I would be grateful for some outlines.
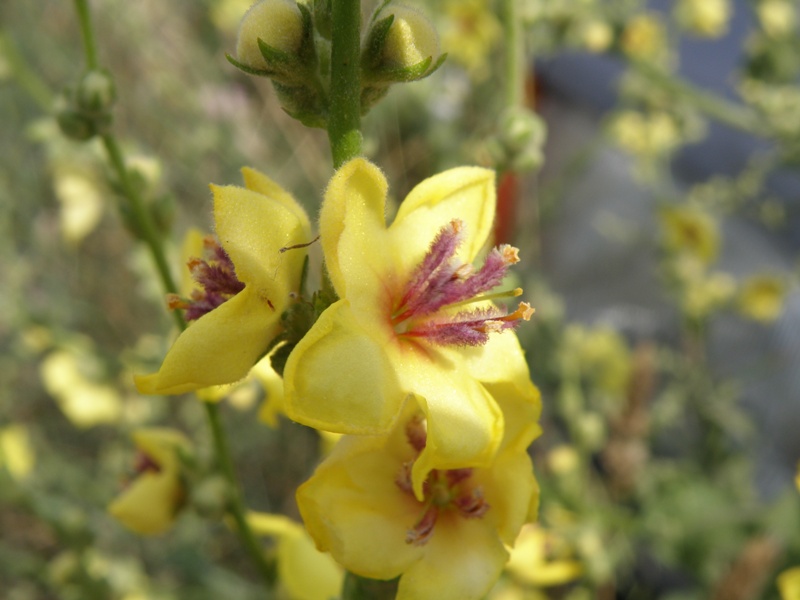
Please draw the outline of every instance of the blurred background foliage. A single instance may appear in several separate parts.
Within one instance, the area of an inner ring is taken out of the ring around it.
[[[386,172],[395,198],[402,198],[416,182],[444,168],[470,162],[501,169],[499,240],[518,244],[525,259],[517,274],[537,312],[533,325],[519,330],[545,403],[544,435],[532,448],[542,490],[540,523],[526,530],[493,598],[778,599],[777,575],[800,563],[800,497],[794,483],[800,410],[792,376],[798,355],[800,312],[796,301],[800,140],[800,10],[792,0],[680,0],[648,3],[638,0],[525,0],[520,3],[531,64],[526,105],[538,115],[521,135],[502,107],[503,23],[492,0],[446,0],[422,5],[435,20],[448,62],[424,82],[396,86],[363,122],[367,152]],[[133,472],[132,430],[143,425],[171,425],[191,437],[202,464],[209,445],[201,407],[194,401],[138,396],[130,375],[156,368],[171,342],[169,317],[149,257],[127,232],[114,181],[98,143],[65,140],[52,114],[54,97],[80,77],[84,60],[72,3],[46,0],[0,4],[0,433],[0,595],[10,600],[264,598],[237,543],[203,498],[191,497],[171,532],[153,539],[128,534],[104,510]],[[314,212],[331,172],[326,135],[296,123],[283,113],[268,82],[245,77],[225,61],[250,0],[199,0],[189,3],[105,1],[93,4],[101,61],[115,77],[118,99],[113,122],[134,175],[171,246],[175,274],[181,273],[180,242],[190,227],[209,230],[209,182],[234,183],[243,164],[266,171]],[[253,422],[269,385],[255,378],[237,389],[223,408],[248,506],[297,518],[293,490],[312,470],[321,449],[317,434],[282,419],[277,429]],[[726,90],[705,89],[682,76],[684,66],[736,34],[738,56]],[[721,127],[747,135],[753,149],[732,168],[686,171],[692,148],[724,152],[725,147],[704,145]],[[598,94],[575,95],[576,64],[615,75],[586,81]],[[800,587],[797,573],[781,578],[784,600]],[[264,551],[277,556],[279,545],[267,537]],[[276,597],[294,597],[285,584]]]

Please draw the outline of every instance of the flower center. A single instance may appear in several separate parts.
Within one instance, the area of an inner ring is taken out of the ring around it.
[[[168,294],[168,305],[170,309],[184,309],[186,321],[196,320],[219,306],[237,294],[244,289],[245,284],[238,280],[233,264],[230,258],[214,236],[208,236],[204,239],[203,258],[191,257],[187,263],[193,279],[200,287],[194,289],[188,299],[175,294]]]
[[[529,320],[534,311],[528,303],[520,303],[516,311],[510,314],[502,307],[491,306],[455,312],[459,306],[500,297],[518,296],[523,292],[520,288],[491,295],[486,293],[501,283],[510,265],[519,262],[518,250],[510,245],[503,245],[494,249],[488,254],[482,267],[476,272],[471,265],[460,262],[455,255],[463,239],[463,223],[455,218],[438,233],[425,257],[412,275],[399,302],[393,308],[390,321],[398,335],[408,338],[423,338],[437,344],[476,346],[486,344],[490,333],[515,328],[521,320]]]
[[[424,499],[422,503],[423,511],[420,517],[406,535],[406,543],[421,546],[427,543],[431,537],[436,523],[441,514],[448,511],[456,513],[466,518],[480,518],[489,510],[490,506],[483,497],[482,488],[471,481],[473,469],[466,469],[432,470],[423,487]],[[418,455],[426,445],[426,433],[423,418],[416,416],[406,424],[406,436],[409,443]],[[395,480],[396,485],[404,492],[415,498],[412,487],[411,472],[413,461],[403,464]]]

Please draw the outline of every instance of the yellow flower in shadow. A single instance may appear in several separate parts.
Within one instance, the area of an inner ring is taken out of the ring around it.
[[[344,578],[344,572],[329,555],[316,549],[312,540],[302,525],[282,515],[250,512],[246,518],[255,534],[275,538],[277,543],[276,555],[279,581],[292,600],[328,600],[339,596]]]
[[[180,452],[188,452],[190,445],[188,439],[176,430],[165,428],[143,428],[133,432],[132,437],[139,453],[135,470],[135,476],[126,488],[108,507],[108,512],[127,528],[134,532],[145,535],[159,534],[170,528],[185,500],[185,491],[181,476],[181,465]]]

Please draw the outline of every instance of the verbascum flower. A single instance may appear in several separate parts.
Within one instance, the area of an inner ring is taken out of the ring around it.
[[[108,512],[130,530],[143,535],[152,535],[161,533],[170,528],[185,500],[185,491],[181,476],[181,466],[180,451],[188,451],[190,443],[180,432],[166,428],[144,428],[133,432],[132,437],[139,453],[136,464],[134,477],[126,488],[108,507]]]
[[[488,465],[503,435],[503,416],[484,384],[510,381],[531,404],[539,400],[518,341],[510,330],[534,311],[524,302],[511,314],[491,304],[486,293],[501,282],[509,265],[517,261],[516,249],[506,246],[490,251],[481,269],[470,265],[490,235],[495,209],[494,172],[479,168],[455,168],[426,180],[410,191],[389,228],[384,222],[387,182],[378,168],[361,158],[343,165],[329,184],[321,210],[320,235],[328,273],[340,300],[328,307],[290,355],[285,371],[285,406],[288,417],[315,428],[350,434],[385,434],[397,418],[405,401],[415,395],[426,415],[428,443],[414,467],[414,488],[418,495],[429,470]]]
[[[554,532],[549,531],[538,525],[527,524],[522,529],[516,541],[505,569],[516,581],[536,587],[548,587],[566,584],[579,578],[584,572],[582,564],[573,557],[573,553],[567,541]]]
[[[397,600],[466,600],[482,598],[496,580],[508,558],[507,546],[512,546],[522,524],[534,516],[538,507],[538,489],[526,448],[538,434],[538,406],[516,396],[512,386],[497,386],[494,390],[507,418],[504,439],[493,461],[484,468],[435,469],[428,474],[421,500],[412,492],[411,467],[428,442],[423,414],[410,404],[388,436],[346,436],[297,493],[298,506],[308,530],[320,550],[327,551],[348,570],[363,577],[386,580],[400,576]]]
[[[712,263],[717,257],[720,245],[720,236],[718,223],[713,216],[701,209],[691,206],[675,206],[662,208],[658,213],[664,244],[669,251],[679,254],[689,255],[698,259],[707,265]]]
[[[211,386],[233,383],[245,377],[280,331],[280,317],[291,301],[291,296],[299,287],[305,250],[296,246],[310,242],[310,223],[304,210],[288,193],[266,176],[246,167],[243,173],[246,188],[234,186],[211,186],[214,197],[214,214],[217,238],[208,239],[207,257],[194,259],[188,264],[201,288],[188,299],[171,297],[171,307],[186,309],[186,319],[194,321],[176,340],[157,373],[135,377],[137,389],[144,394],[178,394]]]
[[[781,596],[781,600],[800,600],[800,567],[793,567],[782,572],[778,575],[777,582],[777,586]]]
[[[314,543],[302,525],[282,515],[259,513],[249,513],[247,519],[255,534],[276,538],[276,557],[279,582],[292,600],[328,600],[339,596],[344,578],[343,571],[328,554],[322,553],[315,548]]]
[[[750,277],[744,281],[738,295],[738,308],[743,315],[764,323],[772,322],[780,316],[787,290],[785,282],[779,276],[767,274],[758,274]]]

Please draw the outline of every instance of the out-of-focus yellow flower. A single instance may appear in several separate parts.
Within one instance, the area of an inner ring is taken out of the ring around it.
[[[720,245],[720,236],[718,222],[710,214],[697,207],[687,205],[666,207],[661,209],[658,214],[663,242],[668,251],[678,254],[684,254],[699,259],[705,265],[712,263],[717,257]]]
[[[707,273],[704,277],[689,281],[685,288],[682,303],[682,307],[686,315],[692,318],[703,318],[732,300],[736,290],[736,283],[733,277],[726,273],[720,272]]]
[[[291,54],[297,51],[302,41],[304,29],[303,17],[294,0],[261,0],[252,6],[244,16],[240,26],[237,42],[237,59],[243,64],[251,68],[260,70],[269,68],[257,44],[259,39],[276,50]]]
[[[265,424],[272,428],[278,427],[278,415],[285,414],[284,403],[284,387],[283,380],[272,367],[269,357],[266,357],[257,363],[252,372],[253,375],[262,386],[265,393],[265,399],[259,408],[258,415],[258,419]]]
[[[143,535],[152,535],[162,533],[171,527],[179,510],[185,501],[185,490],[181,478],[181,466],[180,451],[188,451],[190,444],[183,434],[175,430],[166,428],[143,428],[133,432],[132,438],[139,452],[135,476],[128,486],[108,507],[108,512],[130,530]]]
[[[96,228],[103,214],[103,196],[95,180],[85,172],[72,168],[58,168],[54,174],[53,183],[55,194],[60,204],[59,223],[62,234],[67,241],[73,243],[79,243]]]
[[[412,490],[411,465],[427,442],[423,414],[410,404],[388,436],[346,436],[306,483],[298,489],[297,498],[302,517],[319,550],[329,551],[342,566],[361,576],[385,580],[400,576],[397,599],[466,600],[482,598],[498,577],[509,555],[505,547],[512,545],[523,523],[534,515],[538,504],[538,489],[526,448],[538,433],[538,408],[515,395],[513,387],[506,385],[494,389],[507,419],[503,444],[487,468],[436,470],[429,472],[422,501],[417,499]]]
[[[573,446],[562,444],[552,449],[547,456],[547,465],[552,472],[557,475],[565,475],[576,471],[580,465],[580,456]]]
[[[778,38],[783,37],[791,33],[795,29],[797,20],[797,12],[796,5],[790,0],[761,0],[756,7],[756,13],[763,28],[767,35],[774,38]]]
[[[627,110],[619,113],[611,123],[610,132],[615,141],[626,151],[636,156],[649,157],[656,157],[669,153],[677,147],[681,140],[680,132],[672,116],[663,112],[656,112],[646,115],[637,111]]]
[[[385,40],[384,51],[384,57],[389,67],[400,68],[413,66],[429,58],[435,63],[441,53],[439,43],[438,35],[431,22],[422,12],[411,8],[391,4],[380,14],[381,19],[393,13],[394,19]]]
[[[781,600],[800,600],[800,567],[794,567],[779,573],[777,580],[777,586],[781,595]]]
[[[15,480],[23,480],[32,470],[35,463],[35,455],[27,428],[21,424],[14,424],[0,429],[0,467],[4,467]]]
[[[652,13],[641,13],[632,17],[626,24],[621,36],[621,47],[626,54],[635,59],[650,60],[659,60],[665,56],[667,48],[666,35],[663,25],[657,14]]]
[[[495,46],[502,37],[502,26],[487,0],[445,0],[443,8],[445,19],[443,25],[442,46],[448,57],[464,66],[475,81],[483,80],[489,73],[489,58]]]
[[[277,563],[279,580],[292,600],[328,600],[339,596],[344,578],[343,570],[336,563],[329,554],[318,551],[303,526],[282,515],[259,513],[249,513],[247,519],[254,532],[259,535],[274,537],[277,541]]]
[[[117,391],[112,387],[94,382],[81,371],[81,362],[91,363],[94,358],[66,349],[51,351],[40,365],[40,374],[46,390],[53,397],[64,414],[76,427],[83,428],[92,427],[101,424],[118,422],[122,413],[122,401]]]
[[[587,50],[594,53],[598,53],[606,51],[612,44],[614,37],[614,33],[610,24],[605,21],[598,19],[590,19],[580,24],[580,38],[583,45]]]
[[[786,282],[776,275],[766,274],[758,274],[748,278],[743,282],[738,295],[738,307],[741,313],[750,318],[766,323],[772,322],[780,316],[787,290]]]
[[[418,399],[427,418],[428,445],[414,465],[414,488],[418,495],[429,470],[489,465],[503,434],[503,415],[485,385],[495,382],[509,382],[532,404],[538,403],[538,392],[531,381],[519,341],[511,329],[533,312],[525,302],[511,315],[485,300],[485,293],[502,282],[508,267],[516,261],[516,249],[506,246],[490,251],[482,268],[473,270],[471,264],[491,233],[495,204],[494,173],[486,169],[465,167],[452,169],[423,181],[408,194],[390,227],[383,221],[388,184],[378,168],[361,158],[343,165],[328,185],[320,216],[320,234],[328,272],[339,300],[327,308],[290,355],[284,373],[286,412],[290,418],[318,429],[351,434],[386,434],[411,394]]]
[[[213,186],[216,232],[222,246],[212,249],[220,263],[230,262],[223,271],[205,268],[210,266],[203,261],[196,261],[200,280],[205,282],[206,294],[195,303],[189,302],[189,309],[203,308],[204,313],[177,338],[157,373],[134,377],[138,391],[147,394],[178,394],[215,385],[234,383],[244,378],[280,331],[280,317],[291,301],[291,295],[299,286],[305,250],[296,246],[311,241],[310,224],[305,211],[288,193],[266,176],[246,167],[243,171],[245,186]],[[219,283],[213,279],[221,273],[226,277],[225,285],[239,284],[241,291],[221,295],[215,290]]]
[[[560,585],[576,580],[583,574],[583,568],[581,562],[574,559],[572,550],[566,541],[555,533],[535,524],[527,524],[522,529],[516,541],[506,568],[513,577],[523,583],[538,587],[546,587]]]
[[[731,15],[731,5],[729,0],[680,0],[676,8],[676,15],[679,22],[690,31],[701,36],[713,38],[720,37],[726,33]]]

